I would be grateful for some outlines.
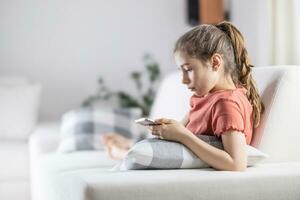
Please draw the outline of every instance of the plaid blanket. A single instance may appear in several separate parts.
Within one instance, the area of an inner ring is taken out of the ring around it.
[[[81,150],[95,150],[104,149],[100,138],[102,134],[107,133],[118,133],[128,138],[138,138],[141,134],[141,130],[139,126],[134,122],[134,120],[141,117],[141,110],[137,108],[125,109],[127,108],[103,108],[83,107],[68,112],[63,115],[61,123],[61,134],[60,143],[57,152],[69,152]]]
[[[131,149],[126,157],[118,164],[113,167],[112,170],[126,170],[149,169],[165,169],[188,168],[204,168],[209,167],[206,163],[199,158],[191,151],[181,143],[163,140],[156,138],[152,138],[150,139],[146,139],[135,144]],[[248,165],[249,166],[253,165],[258,162],[266,158],[268,156],[251,146],[247,145]],[[202,135],[197,136],[204,141],[217,148],[223,149],[222,141],[218,138],[214,136]]]

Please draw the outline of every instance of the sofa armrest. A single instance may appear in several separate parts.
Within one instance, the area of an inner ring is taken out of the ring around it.
[[[32,135],[30,136],[29,141],[30,155],[36,157],[36,158],[49,153],[55,152],[59,144],[60,130],[60,122],[45,122],[43,123],[39,123],[36,127]]]

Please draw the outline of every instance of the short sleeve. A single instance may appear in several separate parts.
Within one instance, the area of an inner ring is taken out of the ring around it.
[[[214,133],[218,136],[221,136],[221,134],[229,130],[234,130],[244,132],[245,128],[244,120],[242,112],[238,103],[232,100],[226,99],[222,99],[220,100],[214,104],[212,111],[212,129]]]

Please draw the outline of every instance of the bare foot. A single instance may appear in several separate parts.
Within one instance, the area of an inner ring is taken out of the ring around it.
[[[133,140],[131,139],[129,139],[119,134],[115,133],[106,133],[108,134],[104,134],[101,139],[108,154],[110,158],[117,160],[122,159],[127,155],[128,151],[133,145]]]

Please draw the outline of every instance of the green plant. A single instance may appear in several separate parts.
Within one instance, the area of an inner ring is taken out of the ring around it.
[[[160,79],[160,70],[159,65],[153,58],[150,54],[145,54],[143,58],[146,70],[144,73],[139,71],[134,71],[130,73],[130,78],[134,81],[136,88],[138,92],[138,98],[124,91],[116,91],[118,92],[110,91],[105,85],[104,80],[101,76],[98,81],[100,86],[97,94],[89,97],[82,103],[82,106],[89,106],[94,102],[100,100],[109,101],[112,97],[116,97],[118,100],[119,106],[123,108],[130,108],[137,107],[141,109],[143,116],[148,116],[152,105],[154,101],[155,93],[155,88]],[[144,91],[144,87],[142,79],[146,75],[149,82],[148,88]]]
[[[95,101],[102,100],[106,101],[110,99],[113,95],[113,91],[112,93],[105,85],[104,80],[101,76],[98,80],[99,88],[96,94],[90,96],[83,101],[81,106],[85,107],[88,106],[92,105]]]

